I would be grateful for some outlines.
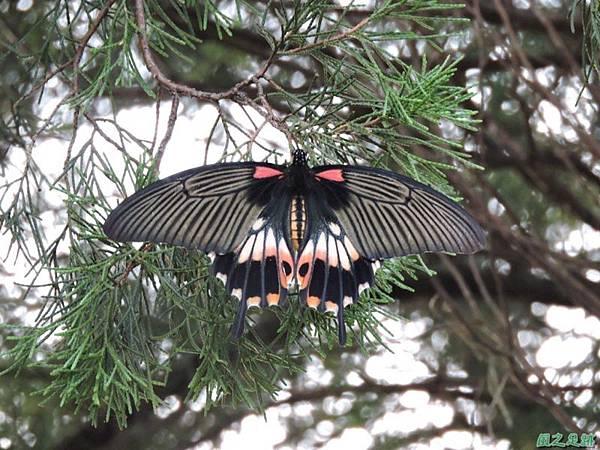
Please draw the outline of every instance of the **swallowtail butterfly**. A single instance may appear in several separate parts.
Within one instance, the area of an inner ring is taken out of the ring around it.
[[[213,268],[215,276],[223,281],[228,292],[241,301],[234,331],[237,336],[242,334],[247,307],[285,304],[289,288],[296,288],[300,302],[310,307],[334,313],[337,317],[340,343],[345,343],[344,308],[358,301],[359,294],[374,283],[374,273],[383,259],[430,252],[473,253],[483,248],[485,240],[482,228],[465,210],[439,192],[410,178],[382,169],[348,165],[308,166],[305,151],[297,150],[288,166],[251,162],[221,163],[187,170],[156,182],[130,196],[109,215],[103,227],[107,236],[118,241],[144,241],[173,244],[203,251],[214,257]]]

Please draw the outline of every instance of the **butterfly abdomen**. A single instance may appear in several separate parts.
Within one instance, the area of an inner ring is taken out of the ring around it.
[[[301,196],[294,196],[291,201],[289,218],[290,224],[290,231],[293,250],[297,253],[306,233],[306,206],[304,198]]]

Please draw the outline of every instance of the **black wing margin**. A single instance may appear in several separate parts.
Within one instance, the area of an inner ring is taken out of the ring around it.
[[[246,238],[249,229],[271,198],[273,186],[283,174],[283,167],[264,163],[241,162],[210,165],[184,171],[154,183],[130,196],[111,212],[103,227],[107,236],[120,242],[143,241],[173,244],[204,251],[224,254],[233,250]]]
[[[341,225],[361,254],[372,259],[386,258],[431,252],[473,253],[485,248],[485,233],[473,217],[457,204],[442,194],[427,186],[412,179],[387,170],[365,167],[340,165],[336,166],[322,166],[313,168],[317,185],[323,188],[330,207],[334,210]]]

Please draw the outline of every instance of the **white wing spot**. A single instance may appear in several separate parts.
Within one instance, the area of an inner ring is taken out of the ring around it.
[[[338,256],[337,251],[336,240],[333,236],[329,236],[328,241],[328,260],[327,262],[333,267],[337,267],[338,265]]]
[[[255,242],[252,254],[252,259],[256,261],[260,261],[263,257],[263,253],[264,247],[263,249],[265,239],[265,235],[264,231],[262,232],[257,233]]]
[[[233,289],[231,293],[231,295],[238,298],[238,300],[241,300],[242,293],[242,289],[238,289]]]
[[[266,247],[268,250],[267,254],[270,256],[271,252],[275,251],[277,247],[276,244],[275,236],[273,231],[270,227],[267,232],[266,242],[265,243]]]
[[[238,261],[239,263],[243,263],[248,260],[251,254],[253,247],[254,242],[257,238],[254,236],[250,236],[247,240],[239,254]]]
[[[327,250],[327,243],[325,233],[321,233],[319,236],[316,247],[317,252],[322,254],[322,258],[324,259],[325,258],[325,254]]]
[[[347,236],[344,236],[344,245],[348,252],[352,261],[356,261],[360,256],[355,248]]]
[[[260,230],[263,226],[265,222],[266,221],[262,218],[258,218],[254,223],[252,226],[252,228],[255,232],[256,231]]]
[[[343,269],[347,271],[351,270],[351,266],[350,261],[347,254],[347,250],[346,250],[342,241],[338,240],[337,243],[337,247],[339,254],[340,262]]]
[[[216,276],[216,278],[222,281],[224,285],[226,284],[227,280],[227,275],[223,273],[217,273]]]
[[[341,232],[341,230],[340,226],[334,223],[330,223],[329,226],[330,229],[332,233],[336,236],[340,236]]]
[[[256,296],[252,297],[249,297],[247,300],[249,309],[251,307],[259,307],[260,303],[260,297]]]
[[[358,292],[359,294],[363,292],[365,290],[369,288],[369,284],[370,283],[366,282],[361,284],[358,286]]]

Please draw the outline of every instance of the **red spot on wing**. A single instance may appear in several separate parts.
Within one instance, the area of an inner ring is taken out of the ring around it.
[[[253,177],[257,179],[269,178],[272,177],[279,176],[283,175],[283,172],[279,170],[270,167],[264,166],[257,166],[254,173]]]
[[[345,179],[343,178],[342,169],[330,169],[314,174],[319,178],[329,180],[329,181],[340,182],[344,181]]]

